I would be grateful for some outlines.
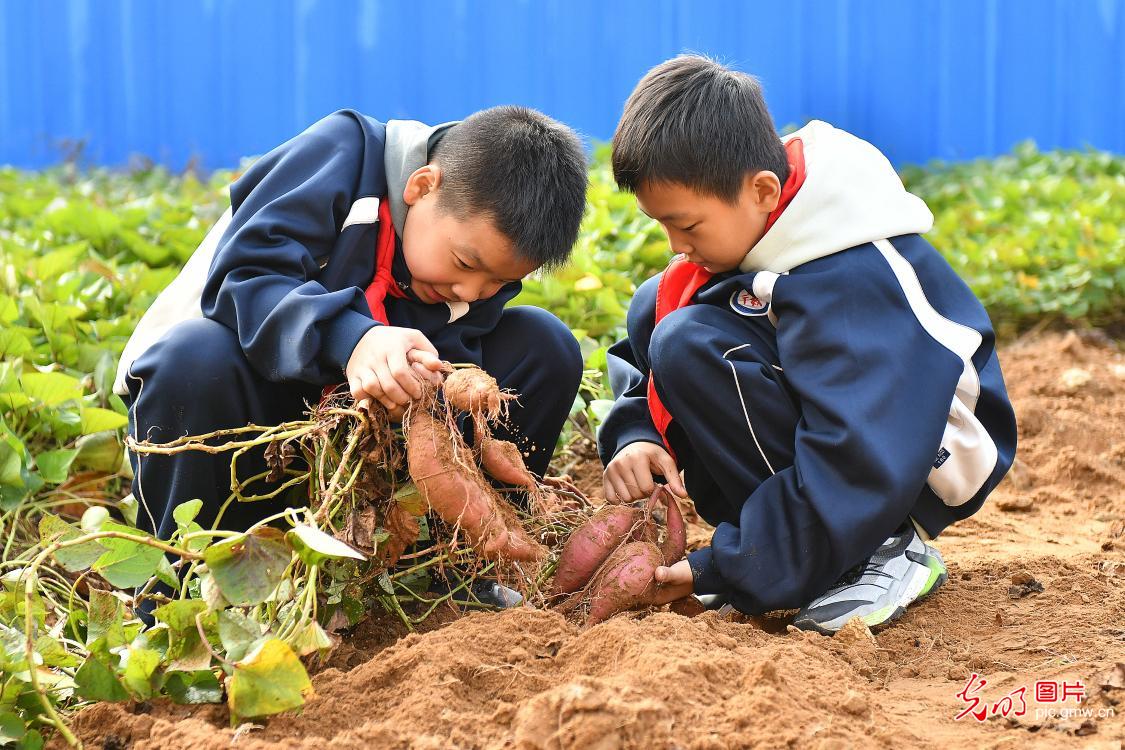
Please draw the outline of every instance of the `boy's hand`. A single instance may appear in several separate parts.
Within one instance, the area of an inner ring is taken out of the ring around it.
[[[673,602],[688,596],[693,593],[693,575],[689,562],[685,559],[667,567],[663,566],[657,568],[655,572],[655,578],[657,586],[653,603],[659,605]]]
[[[629,444],[610,461],[603,474],[603,488],[607,503],[622,503],[650,497],[655,489],[654,475],[660,475],[664,477],[670,490],[678,496],[686,498],[687,493],[674,460],[662,446],[643,441]]]
[[[440,370],[442,366],[435,347],[421,332],[415,329],[387,326],[375,326],[362,337],[350,356],[345,371],[352,397],[358,401],[364,398],[372,398],[391,410],[401,407],[422,396],[422,382],[427,381],[437,384],[441,382]]]

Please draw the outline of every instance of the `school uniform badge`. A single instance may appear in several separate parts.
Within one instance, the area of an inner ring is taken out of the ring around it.
[[[730,305],[735,312],[743,316],[757,316],[766,315],[769,310],[769,303],[762,300],[756,296],[749,290],[744,289],[734,291],[730,299]]]

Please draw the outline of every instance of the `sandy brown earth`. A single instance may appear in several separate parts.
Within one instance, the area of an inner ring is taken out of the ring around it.
[[[708,614],[691,619],[667,612],[615,618],[583,633],[555,613],[528,609],[467,616],[427,634],[380,638],[343,648],[346,655],[313,679],[317,695],[302,711],[231,731],[222,707],[96,705],[76,717],[77,728],[92,748],[202,749],[231,747],[259,750],[331,748],[615,748],[862,747],[1125,747],[1125,358],[1114,343],[1093,334],[1068,333],[1021,340],[1003,349],[1002,362],[1018,415],[1021,439],[1017,466],[979,515],[949,530],[937,541],[950,567],[950,582],[891,626],[874,635],[854,625],[832,638],[789,630],[784,614],[746,620]],[[1036,682],[1082,689],[1083,701],[1036,701]],[[976,700],[989,716],[955,719]],[[987,683],[970,688],[968,702],[958,697],[974,672]]]

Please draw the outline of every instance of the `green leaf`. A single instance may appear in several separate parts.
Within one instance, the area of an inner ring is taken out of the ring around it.
[[[197,599],[175,600],[156,608],[153,613],[154,617],[167,625],[169,644],[165,657],[167,661],[166,671],[176,671],[191,672],[208,669],[211,664],[211,652],[201,638],[196,621],[198,616],[205,633],[213,633],[216,625],[215,614],[206,612],[207,604]]]
[[[249,606],[263,602],[279,583],[292,557],[292,553],[281,530],[270,527],[257,529],[253,534],[242,536],[220,544],[210,546],[204,553],[205,561],[224,597],[234,606]]]
[[[110,474],[117,473],[121,465],[124,449],[123,444],[116,430],[108,430],[89,434],[85,434],[78,438],[75,444],[78,452],[75,458],[75,466],[82,469]],[[90,409],[83,411],[84,416]]]
[[[299,708],[312,693],[312,686],[306,671],[296,654],[284,641],[273,638],[266,641],[234,665],[234,672],[228,683],[228,702],[232,716],[232,721],[275,714],[283,711]]]
[[[218,613],[218,629],[219,637],[227,658],[232,661],[239,661],[256,645],[263,635],[261,626],[237,610],[231,609]]]
[[[59,449],[38,454],[35,459],[40,476],[49,484],[60,484],[66,480],[70,467],[78,453],[76,449]]]
[[[177,505],[173,511],[173,517],[176,522],[178,527],[182,530],[196,518],[203,505],[202,500],[195,499]]]
[[[357,550],[314,527],[298,524],[286,534],[286,538],[292,545],[306,565],[320,565],[327,559],[354,559],[362,561],[366,560],[366,556]]]
[[[87,569],[107,551],[96,540],[56,550],[53,557],[69,572],[79,572]],[[67,541],[75,539],[82,535],[80,530],[53,514],[44,513],[38,526],[41,541],[45,543],[56,540]]]
[[[55,406],[70,401],[76,401],[82,398],[83,391],[80,381],[72,377],[59,372],[51,372],[45,373],[31,372],[22,374],[21,378],[23,390],[26,394],[48,406]]]
[[[173,589],[178,589],[181,585],[176,571],[166,556],[161,556],[155,574],[158,580]]]
[[[105,538],[98,541],[108,551],[94,563],[93,568],[115,587],[125,589],[140,586],[155,574],[160,559],[164,553],[159,549],[150,545],[123,539]],[[149,537],[142,532],[116,523],[104,523],[101,531],[116,531],[136,536]]]
[[[170,602],[154,609],[153,616],[158,620],[167,624],[172,632],[178,633],[183,631],[196,629],[195,619],[198,614],[206,611],[206,603],[193,599],[183,599]]]
[[[153,650],[145,648],[129,648],[122,679],[125,685],[138,699],[145,700],[152,697],[154,693],[154,674],[161,660],[160,654]]]
[[[0,330],[0,357],[7,358],[21,357],[33,351],[34,348],[29,338],[20,331],[12,329],[5,329]],[[18,395],[16,394],[4,394],[7,395]],[[9,408],[13,408],[9,404]]]
[[[292,644],[299,656],[305,656],[315,652],[325,652],[333,647],[333,640],[315,620],[309,620],[304,626],[300,627],[292,637]]]
[[[81,432],[84,436],[109,430],[116,430],[126,426],[128,422],[128,417],[108,409],[97,407],[84,407],[81,412]]]
[[[72,270],[78,263],[80,257],[89,252],[89,244],[84,241],[61,247],[45,254],[38,259],[35,264],[35,276],[43,282],[54,281],[65,272]]]
[[[129,694],[110,666],[101,661],[96,655],[91,654],[77,671],[74,677],[78,693],[81,697],[92,700],[113,701],[123,701],[129,699]]]
[[[167,674],[163,689],[173,701],[179,704],[190,704],[219,703],[222,699],[222,689],[214,673],[208,670],[203,670],[194,672],[172,672]]]
[[[44,746],[44,738],[35,730],[31,728],[15,746],[13,750],[43,750]]]
[[[37,638],[35,644],[35,650],[43,659],[44,665],[55,667],[74,667],[79,663],[76,657],[72,654],[56,639],[44,634]]]
[[[4,711],[0,713],[0,745],[7,745],[22,738],[26,732],[26,728],[22,719],[17,715],[8,711]]]
[[[0,485],[16,487],[26,487],[25,474],[25,463],[24,454],[26,450],[21,442],[13,436],[9,438],[0,440]]]
[[[87,627],[86,645],[90,647],[102,640],[103,650],[107,652],[126,643],[126,638],[123,625],[124,619],[124,608],[122,602],[113,593],[91,588],[90,593],[89,616]]]

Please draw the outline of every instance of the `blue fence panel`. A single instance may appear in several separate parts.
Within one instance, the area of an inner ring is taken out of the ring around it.
[[[54,163],[82,143],[82,157],[98,164],[121,164],[137,153],[178,169],[194,159],[206,167],[233,166],[241,156],[264,152],[334,109],[352,106],[380,118],[457,119],[481,107],[514,102],[537,107],[598,140],[609,139],[626,96],[647,68],[684,50],[713,55],[761,78],[779,127],[822,118],[875,142],[897,163],[994,155],[1029,137],[1045,148],[1090,146],[1125,152],[1125,0],[791,0],[782,3],[729,0],[415,0],[196,0],[0,0],[0,162],[31,168]]]

